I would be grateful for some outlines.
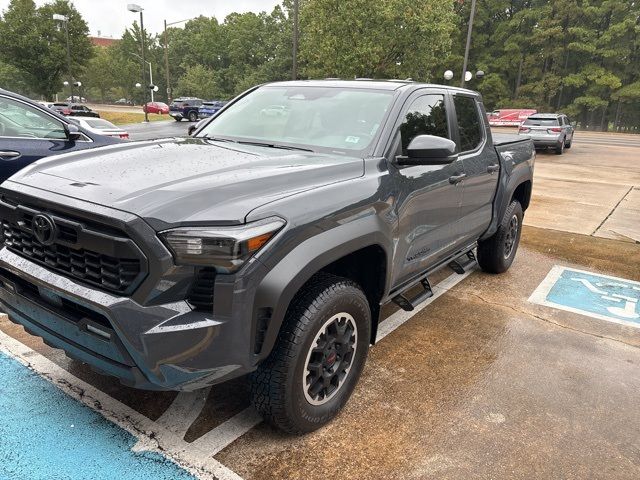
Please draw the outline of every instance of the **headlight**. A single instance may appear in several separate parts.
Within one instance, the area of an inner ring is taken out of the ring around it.
[[[285,225],[285,221],[277,217],[272,217],[264,220],[243,225],[228,227],[191,227],[179,228],[163,231],[158,234],[171,250],[178,265],[203,265],[214,266],[220,273],[231,273],[237,270],[254,254],[259,250]]]

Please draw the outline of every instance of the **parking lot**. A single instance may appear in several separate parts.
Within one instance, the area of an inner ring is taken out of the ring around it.
[[[106,442],[116,458],[131,454],[130,463],[120,462],[119,478],[171,478],[318,479],[332,477],[384,479],[467,478],[596,478],[635,479],[640,477],[640,322],[639,318],[640,269],[640,137],[578,132],[573,147],[561,156],[542,151],[537,156],[532,205],[527,212],[519,253],[511,270],[500,276],[475,271],[461,276],[446,270],[432,280],[435,295],[412,313],[386,306],[376,345],[372,347],[363,375],[350,402],[336,421],[314,433],[299,437],[285,435],[265,425],[250,407],[244,378],[194,393],[148,392],[129,389],[52,349],[3,316],[0,322],[0,362],[14,370],[18,382],[37,382],[41,376],[57,388],[33,384],[44,400],[28,407],[38,419],[61,408],[56,424],[62,449],[74,442]],[[133,140],[184,134],[189,124],[170,121],[129,127]],[[11,465],[17,479],[26,467],[14,453],[20,438],[4,445],[0,439],[0,462]],[[632,292],[612,301],[621,309],[601,313],[602,303],[591,308],[588,302],[610,295],[610,286]],[[73,399],[74,406],[55,396],[59,388]],[[84,467],[63,461],[60,472]],[[15,432],[31,439],[40,435],[16,428]],[[39,377],[20,372],[19,364],[26,365]],[[585,271],[630,281],[591,277]]]

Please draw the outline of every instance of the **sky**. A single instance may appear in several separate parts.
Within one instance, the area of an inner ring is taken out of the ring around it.
[[[135,3],[144,8],[144,17],[145,29],[150,33],[160,33],[163,29],[163,22],[166,18],[168,23],[204,15],[209,17],[214,16],[221,22],[230,12],[265,11],[270,12],[276,4],[280,4],[282,0],[71,0],[88,24],[91,35],[99,35],[109,37],[120,38],[126,27],[139,18],[139,14],[130,13],[126,8],[128,3]],[[9,0],[0,0],[0,10],[5,11],[9,4]],[[38,6],[49,2],[45,0],[34,0]]]

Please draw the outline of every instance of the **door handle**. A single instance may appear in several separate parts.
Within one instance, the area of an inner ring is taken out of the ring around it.
[[[458,175],[449,177],[449,182],[452,184],[456,185],[461,182],[462,182],[464,178],[468,175],[464,174],[460,174],[462,175]]]
[[[0,151],[0,159],[5,160],[11,160],[21,156],[22,155],[18,152],[14,151]]]
[[[499,164],[492,164],[494,165],[489,165],[487,168],[487,172],[491,174],[495,173],[495,172],[499,171]]]

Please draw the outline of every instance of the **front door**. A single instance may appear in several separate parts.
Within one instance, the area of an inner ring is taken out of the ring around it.
[[[462,198],[462,186],[458,183],[452,183],[452,178],[464,174],[461,160],[445,165],[422,165],[400,166],[391,159],[390,173],[395,177],[397,194],[398,235],[394,258],[393,286],[396,286],[413,277],[444,258],[451,252],[451,246],[455,239],[452,225],[459,219],[459,209]],[[424,134],[438,136],[452,139],[451,116],[451,109],[446,93],[436,89],[425,89],[417,92],[408,100],[398,122],[394,147],[391,154],[394,158],[401,154],[406,155],[406,149],[415,136]]]
[[[83,148],[89,143],[84,142],[75,142],[68,140],[66,131],[62,122],[53,116],[17,99],[0,95],[0,181],[3,181],[21,169],[41,158]]]

